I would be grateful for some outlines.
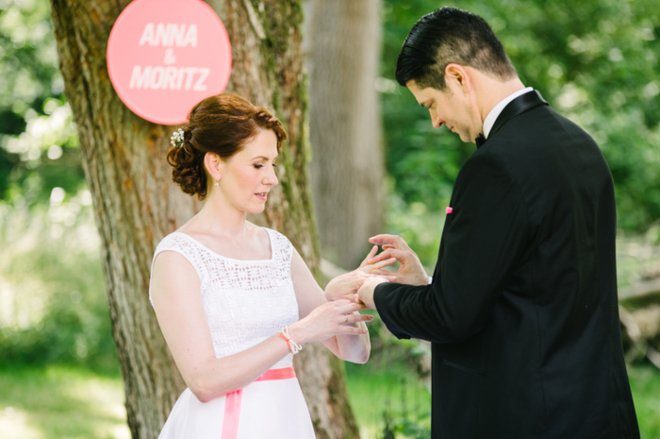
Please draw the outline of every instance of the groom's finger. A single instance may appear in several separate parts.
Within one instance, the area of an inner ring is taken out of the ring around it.
[[[371,275],[381,276],[386,278],[391,282],[395,281],[397,279],[396,272],[386,270],[382,269],[372,271]]]
[[[369,238],[368,241],[373,244],[379,245],[381,246],[387,244],[393,244],[398,237],[397,235],[385,234],[379,234]]]
[[[390,249],[385,250],[371,260],[382,260],[386,258],[388,259],[393,258],[398,262],[402,264],[407,262],[409,260],[410,252],[406,250],[402,250],[393,248],[388,248]]]
[[[379,254],[373,257],[367,261],[367,265],[372,265],[385,260],[389,259],[391,256],[390,256],[385,252],[387,251],[384,251]]]
[[[399,249],[405,249],[408,247],[405,241],[401,237],[397,235],[385,234],[380,234],[372,237],[368,240],[370,243],[379,245],[385,248],[384,246],[391,247]]]
[[[393,264],[397,262],[396,258],[392,257],[388,257],[390,258],[380,260],[376,262],[367,264],[364,268],[368,268],[370,272],[373,272],[373,270],[378,270],[382,268]]]

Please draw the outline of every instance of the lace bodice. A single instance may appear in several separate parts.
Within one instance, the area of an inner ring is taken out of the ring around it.
[[[271,258],[260,260],[239,260],[222,256],[183,232],[174,232],[164,237],[155,250],[154,257],[164,251],[174,251],[186,258],[197,272],[201,285],[200,292],[211,336],[216,357],[222,357],[242,351],[255,345],[278,332],[282,327],[298,320],[298,308],[290,273],[293,246],[284,235],[271,229],[265,229],[268,233],[271,245]],[[291,354],[272,367],[285,367],[291,364]]]

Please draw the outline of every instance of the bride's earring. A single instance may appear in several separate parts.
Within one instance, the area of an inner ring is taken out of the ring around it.
[[[215,187],[219,187],[220,185],[220,181],[221,177],[217,178],[219,179],[216,179],[213,185]]]

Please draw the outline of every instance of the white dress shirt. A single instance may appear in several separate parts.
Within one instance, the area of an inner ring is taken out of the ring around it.
[[[526,87],[526,88],[516,91],[503,99],[496,104],[491,110],[486,117],[483,124],[483,134],[485,138],[487,138],[497,118],[506,106],[506,105],[519,96],[533,90],[533,87]]]

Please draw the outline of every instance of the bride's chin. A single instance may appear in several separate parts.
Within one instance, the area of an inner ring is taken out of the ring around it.
[[[252,214],[259,214],[264,212],[266,206],[265,203],[260,206],[249,209],[249,213]]]

